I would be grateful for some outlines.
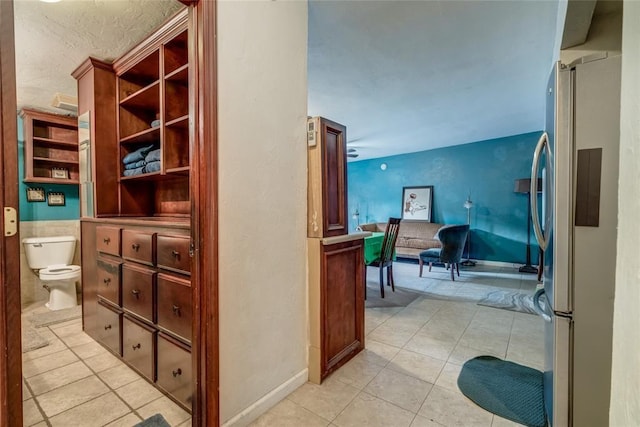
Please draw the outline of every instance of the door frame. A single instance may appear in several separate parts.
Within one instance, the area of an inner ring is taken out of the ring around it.
[[[192,187],[192,239],[194,250],[194,312],[200,314],[193,319],[194,338],[193,342],[194,394],[192,424],[196,426],[220,425],[219,415],[218,286],[217,163],[217,104],[215,0],[181,1],[192,8],[192,22],[194,30],[194,56],[196,63],[193,75],[196,89],[194,104],[196,115],[193,120],[195,138],[192,153],[193,162],[191,183]],[[0,241],[0,403],[0,427],[22,426],[22,385],[20,275],[20,241],[19,234],[5,238],[4,222],[0,220],[0,231],[3,237]],[[17,115],[13,0],[0,1],[0,163],[4,165],[0,178],[0,200],[4,205],[18,209],[17,130]]]
[[[193,55],[196,59],[193,83],[196,89],[195,141],[192,154],[193,163],[191,172],[192,202],[191,226],[196,257],[192,276],[195,280],[194,305],[194,333],[192,352],[196,353],[193,358],[195,378],[195,395],[192,426],[220,426],[219,411],[219,327],[218,304],[218,206],[217,106],[216,0],[201,0],[194,4],[192,19],[195,37],[196,51]]]
[[[20,276],[20,233],[6,237],[4,219],[0,222],[0,285],[0,310],[3,314],[0,318],[0,426],[22,426],[22,382]],[[15,54],[13,8],[13,1],[0,1],[0,164],[4,165],[0,177],[0,201],[3,207],[13,207],[18,215],[17,125]]]

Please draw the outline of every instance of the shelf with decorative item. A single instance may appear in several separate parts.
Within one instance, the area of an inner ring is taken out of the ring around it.
[[[31,183],[49,183],[78,185],[79,180],[79,166],[77,121],[75,117],[65,116],[29,109],[23,109],[20,114],[23,120],[24,132],[24,182]]]
[[[74,179],[62,179],[46,177],[33,177],[31,178],[25,178],[22,182],[29,183],[41,183],[52,184],[73,185],[78,185],[80,180]]]

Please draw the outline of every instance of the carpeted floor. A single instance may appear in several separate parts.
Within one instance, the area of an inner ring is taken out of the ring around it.
[[[78,306],[66,309],[34,313],[28,319],[36,328],[41,327],[48,326],[53,324],[60,323],[82,317],[82,308],[79,304]]]
[[[39,308],[38,311],[28,316],[24,316],[22,324],[22,352],[25,353],[49,345],[48,340],[39,334],[37,328],[39,328],[80,318],[82,314],[82,306],[77,306],[72,308],[54,311],[47,310],[43,307]]]
[[[48,340],[40,335],[34,327],[30,324],[22,325],[22,352],[25,353],[43,347],[47,346],[49,344]]]

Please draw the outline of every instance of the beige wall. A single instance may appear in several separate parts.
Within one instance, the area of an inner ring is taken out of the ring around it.
[[[614,318],[612,378],[610,426],[640,426],[640,317],[638,313],[640,302],[640,261],[637,244],[640,240],[640,227],[637,220],[640,209],[640,133],[640,82],[638,78],[640,74],[640,28],[637,24],[640,20],[640,2],[632,1],[624,1],[624,10],[622,45],[623,54],[622,63],[621,119],[619,206],[616,287]]]
[[[563,63],[568,64],[581,57],[595,53],[605,51],[613,53],[620,53],[622,46],[622,34],[621,30],[622,20],[622,13],[609,13],[602,15],[594,16],[589,31],[587,39],[583,44],[562,50],[560,58]]]
[[[307,347],[308,339],[306,265],[306,136],[305,132],[307,96],[306,64],[307,46],[307,1],[220,1],[217,10],[218,33],[219,205],[219,232],[220,382],[221,422],[230,425],[245,425],[307,380]]]
[[[60,220],[58,221],[20,221],[20,239],[32,237],[44,237],[70,235],[76,237],[76,249],[73,262],[74,265],[80,265],[80,220]],[[21,286],[21,302],[23,308],[37,302],[45,303],[49,297],[48,291],[43,288],[37,277],[31,270],[28,265],[25,255],[24,246],[20,244],[20,264]]]

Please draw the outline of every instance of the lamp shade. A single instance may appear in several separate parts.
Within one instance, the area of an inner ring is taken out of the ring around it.
[[[530,178],[526,178],[524,179],[516,179],[515,181],[514,192],[519,193],[529,193],[530,191],[531,180]],[[538,178],[537,189],[538,193],[542,191],[542,179]]]

